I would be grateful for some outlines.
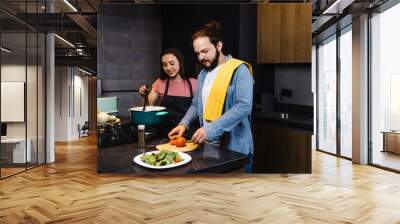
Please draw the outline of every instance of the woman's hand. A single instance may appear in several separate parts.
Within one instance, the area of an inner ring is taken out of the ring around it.
[[[140,95],[144,98],[147,96],[148,100],[148,105],[152,106],[156,103],[158,96],[158,95],[153,88],[149,85],[141,85],[138,91]]]
[[[139,94],[143,96],[146,95],[147,91],[147,89],[146,85],[141,85],[139,88]]]
[[[179,124],[168,133],[168,137],[171,139],[172,139],[176,136],[180,137],[181,136],[183,135],[186,130],[186,127],[184,125],[180,124]]]

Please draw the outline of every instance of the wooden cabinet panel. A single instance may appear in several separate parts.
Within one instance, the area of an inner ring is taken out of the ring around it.
[[[305,131],[294,129],[289,127],[285,127],[278,124],[273,124],[267,121],[260,119],[254,119],[253,123],[254,151],[253,172],[258,173],[311,173],[311,134]]]
[[[308,3],[269,3],[265,4],[259,4],[257,11],[257,63],[311,63],[311,41],[312,35],[311,31],[312,11],[312,6]]]
[[[312,165],[311,156],[311,135],[306,134],[302,131],[287,128],[287,157],[286,155],[287,160],[287,169],[288,173],[297,172],[307,173],[311,173],[311,163]]]
[[[311,5],[309,4],[285,4],[282,8],[282,15],[281,19],[282,21],[281,46],[281,52],[280,56],[281,62],[288,63],[296,63],[311,62],[311,20],[312,22]]]
[[[286,135],[284,127],[274,126],[264,122],[259,122],[254,125],[255,129],[254,134],[254,146],[258,149],[254,151],[254,172],[263,173],[286,173],[285,164],[281,162],[284,161],[287,154],[285,144],[282,140]]]
[[[263,63],[267,62],[272,63],[280,63],[280,51],[281,31],[282,27],[281,20],[281,4],[259,4],[257,10],[257,63]]]

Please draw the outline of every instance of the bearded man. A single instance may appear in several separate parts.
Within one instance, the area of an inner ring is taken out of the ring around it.
[[[205,143],[222,144],[230,150],[248,155],[250,163],[246,167],[246,172],[251,172],[253,153],[253,142],[250,123],[253,97],[253,80],[251,66],[246,62],[233,58],[229,55],[224,55],[223,50],[222,32],[221,25],[215,21],[211,21],[202,28],[194,33],[192,37],[192,42],[195,54],[203,67],[198,76],[196,94],[190,107],[181,121],[178,126],[171,130],[169,134],[170,139],[174,135],[182,136],[184,133],[197,118],[202,126],[193,134],[192,138],[193,144]]]

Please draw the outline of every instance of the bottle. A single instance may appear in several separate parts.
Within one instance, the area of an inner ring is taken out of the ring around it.
[[[138,125],[138,148],[139,154],[141,154],[145,152],[145,125]]]

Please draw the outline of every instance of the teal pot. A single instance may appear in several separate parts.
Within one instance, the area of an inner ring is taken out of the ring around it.
[[[146,106],[146,111],[143,111],[143,107],[137,107],[131,108],[129,109],[131,117],[131,121],[136,125],[140,125],[140,124],[152,126],[156,126],[162,123],[162,117],[168,114],[165,107],[155,106]]]

